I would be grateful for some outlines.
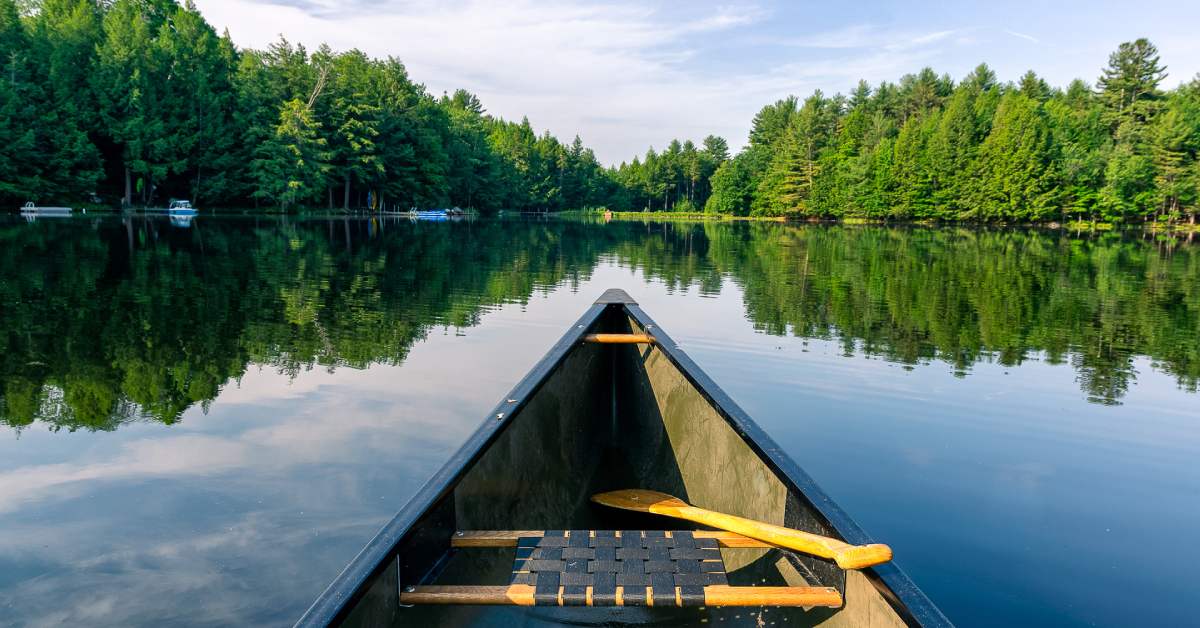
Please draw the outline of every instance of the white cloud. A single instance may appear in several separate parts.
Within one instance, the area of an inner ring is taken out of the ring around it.
[[[925,45],[946,39],[953,35],[957,31],[951,30],[944,30],[916,36],[906,41],[899,42],[886,47],[890,49],[905,49]]]
[[[396,3],[339,5],[329,0],[298,0],[269,4],[248,0],[198,0],[199,9],[219,28],[228,27],[238,45],[262,48],[282,35],[311,47],[325,41],[336,49],[358,48],[375,56],[394,55],[406,62],[412,76],[436,94],[462,87],[477,93],[491,113],[512,120],[527,115],[536,128],[547,129],[566,141],[578,132],[604,163],[618,163],[677,137],[698,140],[711,132],[726,137],[735,148],[744,143],[753,114],[765,104],[792,93],[804,95],[819,87],[828,93],[851,86],[861,77],[873,81],[892,79],[915,68],[930,46],[950,37],[953,31],[891,33],[874,26],[856,26],[783,42],[784,47],[847,49],[846,58],[816,59],[795,51],[720,71],[700,57],[714,41],[730,42],[739,29],[764,22],[769,14],[756,7],[718,7],[691,19],[681,19],[635,4],[592,5],[568,0],[546,3]]]
[[[955,30],[941,30],[929,32],[888,29],[873,24],[856,24],[825,31],[806,34],[794,37],[757,37],[752,40],[764,44],[795,48],[803,48],[833,50],[851,50],[855,49],[878,50],[905,50],[924,46],[948,39],[961,31]]]
[[[1015,37],[1027,40],[1031,42],[1038,43],[1039,41],[1038,39],[1030,35],[1006,29],[1004,31],[1005,33]]]
[[[604,163],[618,163],[675,138],[698,140],[710,133],[722,135],[737,149],[745,141],[753,114],[764,105],[792,93],[802,97],[819,88],[828,94],[851,89],[858,80],[896,80],[926,64],[959,77],[983,60],[1009,79],[1031,66],[1057,85],[1079,75],[1094,76],[1111,47],[1108,36],[1095,32],[1108,21],[1079,28],[1036,48],[1026,45],[1037,38],[1005,26],[1022,28],[1020,20],[994,27],[975,26],[971,15],[880,17],[881,23],[840,24],[834,10],[806,10],[803,17],[788,14],[790,7],[688,5],[662,8],[629,0],[601,3],[579,0],[488,2],[480,0],[196,0],[201,12],[219,29],[228,28],[238,45],[261,48],[283,36],[312,48],[325,41],[338,50],[358,48],[374,56],[394,55],[406,63],[412,77],[435,94],[464,87],[480,96],[490,113],[512,120],[527,116],[535,126],[568,141],[578,133]],[[1195,74],[1195,38],[1164,26],[1149,33],[1161,46],[1174,83]]]
[[[306,372],[294,380],[268,370],[250,371],[238,387],[228,386],[214,403],[231,416],[255,415],[248,406],[270,407],[285,402],[301,408],[285,421],[264,420],[261,425],[252,425],[233,435],[220,435],[188,430],[213,429],[207,422],[222,420],[217,416],[197,417],[199,409],[192,409],[181,424],[169,434],[127,441],[104,458],[92,459],[85,457],[67,462],[22,466],[0,472],[0,514],[25,507],[30,501],[69,500],[102,484],[149,478],[193,478],[234,472],[264,474],[334,459],[393,454],[396,442],[423,442],[429,451],[449,450],[471,426],[459,425],[439,397],[446,393],[447,385],[426,387],[407,394],[404,406],[383,411],[372,405],[394,393],[400,367],[375,366],[369,371],[342,369],[332,374],[321,371]],[[331,399],[321,394],[321,387],[336,387],[340,395]],[[460,398],[478,395],[471,390],[463,390]]]
[[[761,16],[756,8],[719,8],[690,20],[673,20],[636,4],[593,6],[567,0],[549,3],[490,3],[473,1],[450,4],[352,4],[340,9],[326,0],[268,4],[246,0],[198,0],[199,9],[218,28],[228,28],[238,45],[262,48],[282,35],[311,47],[327,41],[335,49],[359,48],[374,56],[395,55],[405,62],[413,78],[436,93],[462,87],[478,93],[491,113],[513,120],[527,114],[533,123],[567,140],[578,132],[606,163],[628,158],[654,141],[661,143],[672,134],[693,137],[715,131],[733,132],[731,121],[748,122],[747,111],[721,98],[695,102],[696,88],[707,80],[683,66],[693,55],[693,42],[751,23]]]

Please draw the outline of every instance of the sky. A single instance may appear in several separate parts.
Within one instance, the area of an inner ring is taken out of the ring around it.
[[[413,78],[436,96],[462,87],[478,95],[490,114],[517,121],[526,115],[537,130],[547,129],[566,142],[578,134],[604,164],[615,164],[669,143],[672,138],[699,140],[712,133],[726,138],[735,150],[745,144],[752,117],[762,106],[789,95],[847,92],[862,78],[873,84],[931,67],[958,80],[980,62],[987,62],[1003,80],[1015,80],[1029,68],[1059,87],[1078,77],[1093,83],[1118,43],[1145,36],[1157,45],[1168,71],[1168,88],[1200,73],[1200,39],[1194,32],[1200,21],[1200,2],[911,2],[892,4],[857,2],[660,3],[571,0],[528,1],[424,0],[194,0],[200,10],[219,31],[227,28],[239,47],[263,47],[283,36],[312,49],[324,41],[337,50],[357,48],[373,56],[401,58]]]

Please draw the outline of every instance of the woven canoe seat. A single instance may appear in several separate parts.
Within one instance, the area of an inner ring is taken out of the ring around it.
[[[526,531],[460,532],[452,540],[453,547],[515,547],[516,554],[509,586],[430,585],[406,587],[401,593],[401,604],[501,604],[531,606],[636,606],[671,607],[722,606],[842,606],[842,596],[836,588],[803,586],[729,586],[720,547],[768,547],[762,543],[730,533],[675,531],[550,530]]]
[[[690,531],[547,531],[543,537],[522,537],[518,542],[511,584],[533,586],[535,604],[574,606],[650,605],[657,606],[700,606],[704,604],[704,587],[708,585],[727,585],[726,573],[717,541],[710,538],[695,539]],[[622,595],[618,602],[618,586]]]

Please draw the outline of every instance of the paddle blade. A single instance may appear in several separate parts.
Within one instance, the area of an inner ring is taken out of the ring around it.
[[[650,507],[681,508],[687,507],[686,503],[671,495],[655,491],[635,489],[628,489],[596,494],[591,497],[591,501],[608,506],[628,510],[643,512],[652,512]]]

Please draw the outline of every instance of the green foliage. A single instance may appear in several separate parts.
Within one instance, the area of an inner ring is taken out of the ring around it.
[[[773,148],[774,154],[766,170],[760,178],[753,197],[751,214],[761,216],[780,216],[801,213],[805,210],[805,202],[811,189],[811,179],[809,175],[813,168],[806,158],[803,148],[797,140],[796,133],[788,130]]]
[[[100,156],[87,134],[91,126],[88,116],[92,108],[86,100],[73,92],[82,78],[80,50],[84,51],[82,66],[86,68],[87,51],[94,45],[97,22],[86,6],[56,1],[48,2],[34,17],[22,19],[13,0],[0,0],[0,201],[19,202],[34,200],[42,203],[82,197],[93,191],[100,174]]]
[[[991,132],[980,148],[979,155],[974,165],[968,215],[994,220],[1013,219],[1029,221],[1042,221],[1053,217],[1059,206],[1052,137],[1045,113],[1034,98],[1027,96],[1023,91],[1006,93],[1000,104]]]
[[[579,136],[568,143],[535,129],[526,118],[516,123],[490,115],[477,97],[463,89],[436,99],[410,78],[401,60],[372,58],[360,51],[307,50],[282,39],[263,50],[238,50],[228,35],[218,35],[192,4],[166,0],[38,0],[31,9],[13,0],[0,0],[0,203],[89,201],[96,192],[110,203],[158,205],[182,196],[204,205],[390,210],[454,205],[481,210],[556,211],[604,206],[615,210],[666,211],[694,208],[712,213],[869,219],[1029,221],[1057,219],[1193,220],[1200,209],[1200,88],[1196,80],[1167,93],[1160,86],[1167,73],[1153,44],[1143,38],[1119,45],[1093,90],[1078,79],[1060,91],[1029,70],[1016,83],[1000,84],[991,68],[981,63],[957,84],[929,68],[873,87],[861,81],[848,96],[784,97],[755,114],[745,149],[733,156],[724,138],[677,139],[617,166],[603,167]]]
[[[1100,91],[1100,97],[1106,111],[1106,117],[1114,129],[1133,123],[1126,129],[1135,129],[1149,120],[1156,112],[1155,102],[1163,96],[1157,87],[1166,76],[1166,68],[1160,65],[1157,48],[1146,39],[1142,38],[1132,42],[1124,42],[1109,56],[1109,62],[1098,81],[1097,86]]]
[[[476,97],[464,91],[437,100],[411,79],[398,59],[372,59],[360,51],[335,52],[324,46],[312,53],[283,39],[263,50],[238,50],[227,35],[219,37],[191,3],[179,4],[172,0],[40,0],[25,18],[14,0],[0,0],[0,55],[4,59],[0,93],[0,203],[89,200],[96,191],[112,203],[155,205],[184,196],[204,205],[309,207],[389,209],[454,205],[482,210],[551,210],[625,203],[631,194],[579,139],[567,146],[548,134],[537,135],[526,121],[517,125],[488,115]],[[671,189],[700,205],[708,197],[707,179],[729,153],[725,141],[710,137],[701,151],[693,145],[673,157],[680,180]]]
[[[1200,199],[1200,109],[1200,80],[1194,84],[1183,88],[1169,100],[1167,110],[1159,117],[1150,133],[1155,174],[1155,200],[1159,209],[1172,219],[1177,218],[1185,209],[1193,222],[1197,211],[1197,203]]]
[[[276,202],[285,209],[296,203],[313,196],[314,192],[321,187],[325,175],[330,169],[326,138],[320,136],[320,125],[315,119],[307,104],[296,98],[284,104],[273,136],[261,145],[260,156],[251,166],[258,181],[258,196]]]
[[[1165,74],[1153,44],[1141,39],[1122,45],[1111,57],[1095,92],[1078,79],[1063,90],[1054,89],[1030,70],[1015,84],[999,84],[993,71],[982,63],[957,84],[927,68],[874,88],[861,81],[848,98],[826,98],[818,91],[800,106],[793,96],[764,107],[754,118],[747,148],[731,162],[742,167],[717,170],[712,179],[713,196],[708,211],[743,212],[747,206],[760,215],[802,215],[854,219],[1037,221],[1086,218],[1118,221],[1195,219],[1200,201],[1197,152],[1200,139],[1200,78],[1167,94],[1158,88]]]
[[[746,163],[745,153],[725,162],[717,169],[711,178],[712,192],[704,207],[705,212],[741,216],[748,215],[753,192],[751,185],[751,176]]]

